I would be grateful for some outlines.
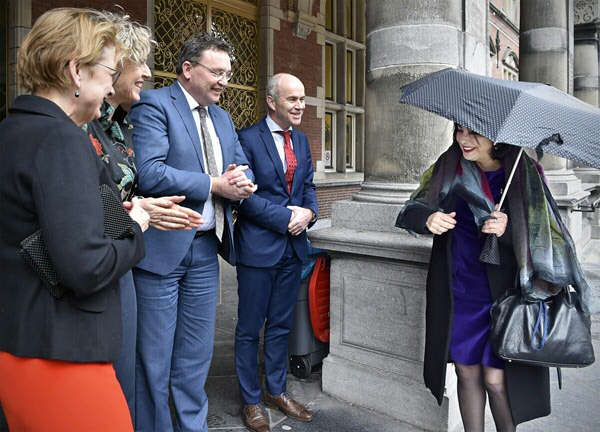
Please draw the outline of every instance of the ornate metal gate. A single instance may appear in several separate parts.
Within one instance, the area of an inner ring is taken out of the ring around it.
[[[200,31],[209,31],[214,35],[226,41],[233,46],[232,63],[234,73],[218,104],[230,113],[238,130],[257,121],[258,111],[258,0],[182,0],[175,2],[171,0],[154,0],[154,31],[158,45],[155,51],[154,86],[158,88],[172,83],[176,79],[175,68],[180,46],[193,34]]]

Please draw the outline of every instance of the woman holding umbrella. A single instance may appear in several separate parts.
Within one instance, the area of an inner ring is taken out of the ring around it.
[[[522,152],[523,147],[535,149],[539,160],[545,152],[600,168],[598,153],[600,110],[545,84],[499,80],[458,69],[448,68],[432,73],[402,87],[401,103],[418,107],[456,122],[453,144],[422,177],[420,185],[398,216],[396,226],[418,233],[432,233],[434,237],[427,284],[426,331],[424,367],[425,383],[441,405],[444,393],[447,362],[454,362],[458,378],[458,396],[461,413],[466,432],[484,430],[484,411],[487,393],[497,430],[512,431],[519,423],[550,414],[549,368],[499,360],[490,349],[488,339],[491,303],[515,286],[528,301],[544,300],[557,294],[564,287],[572,287],[578,294],[583,312],[589,314],[600,311],[600,302],[586,282],[576,255],[574,243],[560,216],[559,209],[546,184],[541,166]],[[511,172],[505,185],[505,174]]]
[[[548,369],[514,364],[506,364],[492,352],[488,339],[490,320],[490,309],[494,300],[514,285],[518,268],[509,216],[510,206],[506,209],[497,209],[505,182],[505,170],[511,170],[519,148],[504,144],[494,145],[491,140],[459,125],[455,125],[453,144],[423,176],[420,185],[399,215],[396,226],[418,233],[435,235],[427,283],[426,341],[424,370],[425,382],[441,405],[445,384],[446,362],[454,362],[458,380],[458,399],[463,422],[466,432],[484,430],[486,395],[498,431],[514,431],[516,424],[550,413]],[[500,265],[487,264],[479,260],[486,240],[484,234],[497,236]],[[523,188],[513,184],[511,204]],[[523,175],[514,178],[521,182]]]

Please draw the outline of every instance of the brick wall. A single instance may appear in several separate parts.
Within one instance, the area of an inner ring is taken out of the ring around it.
[[[322,45],[318,45],[316,32],[311,32],[305,40],[293,35],[293,23],[282,19],[280,23],[280,31],[275,31],[274,46],[274,73],[286,72],[295,75],[303,82],[307,97],[317,97],[317,87],[323,87]],[[298,129],[305,133],[309,139],[314,168],[317,160],[322,160],[322,133],[323,123],[321,118],[317,118],[317,107],[307,104],[301,125]],[[319,218],[326,219],[331,218],[331,208],[334,201],[351,199],[354,193],[358,191],[361,186],[319,186],[316,191],[319,204]],[[320,2],[316,0],[313,4],[313,16],[319,12]],[[282,0],[281,4],[283,11],[287,10],[290,3],[286,0]]]
[[[293,24],[281,19],[280,24],[280,30],[275,32],[274,49],[274,74],[283,72],[295,75],[304,83],[306,96],[317,97],[317,87],[322,86],[322,46],[316,43],[316,32],[311,32],[305,40],[293,35]],[[322,159],[322,119],[316,117],[317,112],[316,107],[308,105],[303,116],[302,125],[298,128],[306,133],[309,139],[314,167],[317,161]]]
[[[280,6],[283,11],[285,11],[289,9],[294,9],[294,1],[292,0],[280,0]],[[314,0],[313,3],[312,7],[312,11],[311,11],[313,16],[317,16],[320,10],[320,6],[321,0]]]
[[[312,32],[304,39],[294,36],[293,31],[293,23],[281,19],[280,24],[280,31],[275,31],[274,52],[274,73],[285,72],[290,73],[298,77],[302,81],[305,86],[307,95],[316,97],[316,86],[322,86],[322,46],[316,43],[316,32]]]
[[[355,193],[361,188],[358,185],[354,186],[324,187],[317,187],[317,196],[319,207],[319,219],[327,219],[331,218],[331,210],[333,201],[346,200],[350,200]]]
[[[317,16],[320,11],[320,0],[315,0],[313,4],[312,13],[313,16]]]
[[[88,7],[101,10],[119,11],[113,6],[119,5],[123,8],[125,12],[131,16],[136,20],[143,23],[147,23],[147,0],[31,0],[32,8],[32,22],[36,20],[43,13],[50,9],[61,7]]]

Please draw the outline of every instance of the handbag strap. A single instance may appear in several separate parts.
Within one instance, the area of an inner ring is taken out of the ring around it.
[[[548,309],[543,301],[541,300],[537,301],[539,307],[537,319],[533,330],[531,342],[531,347],[533,350],[540,351],[542,350],[545,344],[547,339],[548,319]],[[542,339],[538,347],[535,346],[535,337],[540,329],[540,325],[544,326],[542,330]]]

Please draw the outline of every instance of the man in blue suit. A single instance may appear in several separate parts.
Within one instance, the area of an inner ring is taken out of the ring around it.
[[[238,217],[235,227],[235,243],[237,254],[237,271],[239,302],[238,309],[238,321],[235,338],[235,360],[243,404],[242,415],[247,429],[259,432],[270,432],[269,421],[261,403],[261,386],[258,380],[258,363],[257,359],[260,330],[264,324],[264,354],[266,377],[265,405],[280,410],[290,417],[302,421],[312,421],[312,413],[286,393],[286,384],[288,336],[293,324],[295,307],[301,280],[301,269],[307,253],[307,238],[306,229],[316,221],[318,210],[310,148],[306,135],[294,128],[300,124],[305,107],[305,91],[300,79],[288,74],[279,74],[272,77],[267,84],[268,115],[263,121],[238,132],[239,138],[259,188],[256,193],[242,202],[238,209]]]
[[[233,242],[231,203],[247,198],[256,190],[252,176],[229,114],[216,105],[231,76],[230,45],[203,32],[188,40],[181,49],[176,70],[178,79],[169,87],[142,92],[140,101],[132,107],[131,116],[134,127],[134,145],[139,176],[138,193],[147,196],[186,195],[185,205],[201,213],[205,222],[198,230],[172,231],[147,230],[145,237],[147,255],[134,271],[138,308],[138,331],[136,377],[136,430],[164,432],[173,430],[169,406],[169,386],[172,394],[176,413],[176,430],[208,432],[207,421],[208,404],[204,386],[212,358],[219,269],[217,252],[233,265],[235,261]]]

